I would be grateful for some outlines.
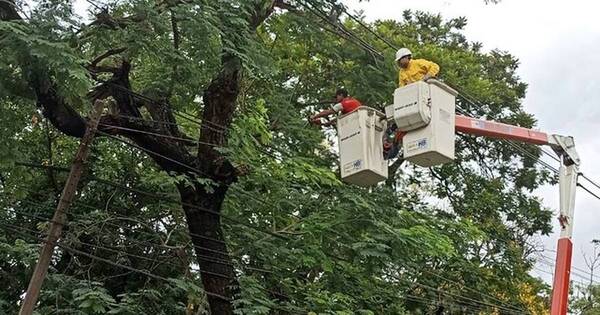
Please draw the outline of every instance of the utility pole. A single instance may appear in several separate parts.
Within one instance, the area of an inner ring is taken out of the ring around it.
[[[95,134],[104,105],[102,101],[96,99],[89,120],[87,124],[85,133],[81,141],[66,182],[50,225],[47,238],[43,245],[39,258],[29,283],[25,297],[19,313],[21,315],[31,315],[35,307],[44,280],[58,239],[60,238],[63,226],[66,220],[66,211],[71,203],[74,196],[83,170],[84,162],[86,161],[89,151],[89,147]]]

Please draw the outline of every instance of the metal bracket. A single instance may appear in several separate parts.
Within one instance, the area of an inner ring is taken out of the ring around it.
[[[566,166],[574,164],[576,165],[580,165],[580,159],[578,154],[575,148],[573,137],[569,136],[551,135],[548,140],[549,145],[562,159],[562,163]]]

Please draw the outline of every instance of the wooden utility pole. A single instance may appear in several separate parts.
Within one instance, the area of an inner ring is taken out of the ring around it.
[[[19,315],[31,315],[34,309],[53,254],[56,242],[61,236],[62,228],[65,223],[66,217],[66,211],[71,203],[76,191],[83,169],[84,164],[89,152],[89,146],[95,134],[104,105],[103,101],[97,100],[94,104],[86,130],[79,147],[66,182],[50,225],[47,238],[43,245],[39,258],[31,278],[28,287]]]

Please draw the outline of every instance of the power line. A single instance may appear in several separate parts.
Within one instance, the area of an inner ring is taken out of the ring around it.
[[[594,197],[599,200],[600,200],[600,196],[594,193],[589,189],[580,183],[578,181],[577,186],[578,186],[585,190],[587,192]]]
[[[74,249],[70,247],[65,245],[61,242],[57,242],[55,245],[65,250],[74,254],[81,255],[85,256],[93,260],[102,262],[121,268],[131,271],[146,275],[147,276],[156,279],[172,283],[172,280],[153,273],[149,271],[136,268],[118,263],[111,260],[100,257],[89,253]],[[0,225],[7,229],[19,234],[30,238],[34,238],[38,241],[43,242],[48,242],[45,240],[25,233],[20,230],[21,229],[15,228],[0,222]],[[229,298],[225,297],[221,295],[209,292],[203,291],[206,295],[222,299],[230,302]]]
[[[520,148],[517,147],[517,149],[525,154],[527,154],[529,156],[534,158],[535,159],[536,157],[531,155],[529,152],[525,151],[524,151]],[[254,197],[255,196],[250,195],[252,199],[256,200],[262,203],[266,203],[264,201]],[[547,166],[545,167],[549,167],[552,168],[549,165],[545,164]],[[554,171],[556,171],[555,168]]]
[[[88,253],[76,250],[62,243],[56,245],[72,253],[83,255],[92,259],[95,260],[108,263],[110,260]],[[23,231],[29,231],[37,235],[38,232],[22,226],[7,224],[0,222],[0,227],[3,226],[17,231],[21,234],[40,241],[46,241],[44,240],[32,235],[24,233]],[[150,277],[156,278],[160,280],[171,281],[171,280],[142,269],[138,269],[128,266],[120,264],[111,264],[128,270],[142,273]],[[115,250],[98,245],[76,241],[75,242],[99,248],[104,250],[111,251],[122,254],[132,256],[131,254],[120,250]],[[287,296],[278,292],[271,291],[267,289],[261,289],[273,294],[283,297],[289,300],[290,298]],[[225,277],[232,279],[231,277],[221,274],[210,272],[204,272],[201,270],[197,270],[198,272],[208,274]],[[278,306],[268,306],[275,309],[280,309],[290,311],[290,309]],[[205,292],[207,295],[221,297],[218,295]],[[140,255],[134,255],[139,258],[143,259]]]
[[[321,11],[321,13],[322,13],[322,12]]]
[[[477,306],[481,305],[487,307],[492,307],[507,311],[513,312],[518,310],[519,311],[525,311],[522,309],[513,307],[509,308],[499,305],[478,300],[474,299],[458,294],[449,292],[448,290],[441,290],[431,286],[407,279],[398,278],[390,274],[394,279],[407,282],[429,290],[432,290],[440,294],[451,296],[456,298],[463,299],[470,302],[476,303],[478,304],[470,304],[473,306]]]
[[[171,250],[179,248],[185,248],[190,246],[171,246],[160,244],[156,244],[145,241],[132,241],[132,242],[149,245],[150,246],[156,246]],[[13,208],[11,210],[19,214],[30,217],[50,222],[52,222],[50,218],[45,217],[17,210]],[[111,217],[106,220],[101,224],[106,224],[113,227],[122,228],[122,226],[117,224],[108,222],[108,219],[115,220],[119,220],[124,219],[117,217]],[[199,248],[219,254],[224,255],[228,255],[228,253],[207,248],[200,246],[192,246]],[[40,207],[44,207],[45,205],[36,202],[32,202],[28,200],[22,200],[19,202],[23,202],[35,206]],[[70,213],[71,216],[78,218],[87,219],[87,216],[83,215],[78,215]],[[145,232],[146,235],[153,235],[159,232],[153,230],[152,233]],[[192,235],[198,237],[204,237],[190,232],[186,234]],[[225,242],[212,238],[208,238],[211,240],[217,242]],[[94,210],[103,210],[96,207],[93,207]],[[81,205],[81,203],[76,201],[75,204]],[[136,233],[140,233],[140,231],[136,231]],[[129,218],[126,219],[130,220]]]
[[[599,188],[600,190],[600,185],[595,182],[586,176],[586,175],[582,173],[578,174],[581,176],[597,188]]]
[[[598,195],[594,193],[586,187],[579,183],[577,183],[577,186],[581,187],[583,189],[591,195],[597,199],[600,200],[600,196],[598,196]]]
[[[191,171],[197,175],[201,175],[209,177],[211,176],[207,174],[198,169],[180,161],[174,159],[166,156],[157,152],[143,147],[134,143],[132,143],[115,136],[102,131],[98,131],[98,133],[106,136],[112,139],[132,147],[136,148],[152,155],[156,156],[174,163],[183,167]]]
[[[151,135],[164,138],[171,139],[194,144],[202,144],[215,147],[220,147],[212,143],[204,142],[187,138],[173,136],[144,130],[124,127],[109,124],[99,123],[99,125],[109,127],[106,129],[114,129],[128,131],[136,133]]]
[[[482,293],[476,290],[468,288],[471,290],[473,290],[473,291],[478,293],[480,294]],[[126,187],[122,187],[125,189],[130,189],[132,188]],[[334,257],[334,258],[339,260],[341,258],[337,257]],[[432,274],[432,275],[437,276],[438,276],[437,274],[433,273]],[[151,197],[154,194],[149,193]],[[498,300],[499,301],[503,303],[505,302]],[[448,281],[450,279],[444,279]],[[261,202],[265,202],[263,201],[261,200]],[[155,193],[154,196],[156,196]]]
[[[473,290],[473,291],[478,293],[481,294],[481,292],[479,292],[476,290],[468,288],[471,290]],[[334,258],[338,260],[342,259],[341,258],[332,256]],[[123,188],[127,189],[131,189],[132,188],[126,187]],[[433,273],[432,273],[433,275],[438,276],[437,274]],[[156,194],[152,194],[156,197],[157,197]],[[498,300],[499,301],[503,303],[505,303],[505,302]],[[328,254],[326,255],[330,256],[332,255]],[[160,198],[159,196],[158,198]]]
[[[591,277],[600,279],[600,275],[593,275],[588,271],[581,268],[575,266],[571,266],[571,270],[572,269],[578,272],[571,271],[571,274],[576,276],[582,279],[587,280]],[[549,257],[542,254],[540,254],[541,259],[542,258],[539,262],[540,262],[553,268],[555,267],[555,263],[553,259]],[[600,283],[596,282],[594,283],[600,284]]]
[[[195,254],[201,259],[206,261],[210,258],[212,262],[229,265],[243,269],[272,273],[272,271],[260,268],[242,265],[234,265],[227,261],[212,257]],[[159,247],[170,250],[181,248],[190,248],[190,245],[176,246],[171,246],[144,241],[134,240],[127,238],[128,241],[133,243],[140,244],[152,247]],[[222,255],[231,259],[230,253],[196,245],[192,245],[191,247],[217,254]],[[51,218],[41,216],[20,211],[13,208],[11,210],[22,215],[42,220],[51,222]],[[207,239],[216,242],[225,243],[224,241],[196,234],[191,232],[187,232],[188,235]],[[44,207],[45,205],[27,200],[22,200],[20,201],[39,207]],[[102,223],[118,228],[122,228],[122,226],[120,225],[108,222],[104,222]],[[146,232],[136,231],[136,233],[143,233],[146,235],[155,235],[157,231],[152,230],[152,233]],[[84,215],[71,214],[69,214],[77,218],[88,218]],[[88,205],[87,207],[97,210],[102,210],[102,209]],[[80,202],[75,200],[75,204],[83,204]],[[124,218],[117,217],[117,220]],[[32,193],[36,192],[31,191]]]
[[[319,9],[312,3],[309,6],[310,1],[300,1],[299,3],[312,12],[317,16],[327,23],[343,30],[346,34],[358,39],[361,43],[360,45],[366,48],[370,52],[374,52],[380,56],[384,56],[380,52],[357,35],[344,27],[338,23],[331,22],[324,12]],[[131,95],[172,110],[181,117],[191,121],[202,126],[202,122],[198,121],[199,118],[186,113],[180,113],[176,110],[162,103],[142,94],[133,91],[120,85],[107,81],[100,81],[113,86],[126,92]],[[345,6],[341,5],[342,10],[352,19],[359,23],[363,27],[378,38],[383,41],[390,47],[396,49],[396,47],[365,24],[358,18],[348,12]],[[455,86],[449,85],[459,92],[464,99],[476,107],[482,109],[483,107],[480,102],[470,95]],[[517,149],[530,157],[534,157],[537,163],[541,164],[556,173],[557,169],[529,153],[521,149]],[[227,129],[225,127],[210,121],[204,122],[222,129],[215,129],[203,124],[203,126],[218,132],[222,132]],[[548,152],[541,148],[542,152],[556,161],[560,162],[560,160]],[[515,148],[520,146],[507,140],[505,141]],[[586,177],[585,178],[600,189],[600,186]],[[178,140],[190,141],[190,139],[180,138]],[[328,1],[335,6],[340,6],[334,2]],[[215,146],[213,144],[197,142],[198,143]],[[585,187],[581,186],[583,188],[589,192]],[[113,126],[116,128],[124,128],[120,127]],[[169,136],[162,135],[164,138]],[[596,195],[590,192],[593,195],[598,198]],[[493,119],[495,117],[489,116]]]
[[[325,12],[322,11],[309,1],[299,0],[298,3],[304,7],[316,16],[327,23],[333,27],[338,29],[345,35],[349,37],[349,38],[343,36],[337,33],[337,35],[359,46],[371,54],[373,54],[382,59],[384,58],[383,54],[352,32],[340,24],[338,20],[335,21],[338,23],[335,23],[328,18]],[[353,38],[354,40],[349,39]],[[357,40],[358,42],[354,41]]]
[[[157,263],[162,264],[166,261],[160,261],[160,262],[155,259],[128,252],[123,250],[112,248],[114,247],[108,247],[104,245],[94,244],[88,242],[84,242],[76,239],[70,241],[75,243],[89,246],[114,253],[121,254],[132,257],[142,260],[149,261],[153,263]],[[25,227],[16,225],[12,225],[19,228],[30,232],[36,234],[40,231],[35,231]],[[182,266],[171,263],[166,263],[175,267],[182,267]],[[169,258],[174,258],[171,256],[166,256]],[[28,214],[20,213],[26,215]],[[200,271],[201,273],[204,271]],[[45,219],[41,218],[43,220]],[[32,216],[35,217],[37,216]]]
[[[57,242],[56,246],[74,254],[82,255],[94,260],[110,264],[117,267],[140,273],[153,278],[173,283],[173,280],[156,274],[144,269],[136,268],[118,263],[115,263],[108,259],[89,253],[78,250],[66,245],[62,242]],[[38,232],[22,226],[11,224],[7,224],[0,222],[0,228],[2,225],[5,229],[9,229],[27,237],[43,242],[49,242],[36,236],[23,232],[28,231],[34,234],[38,234]],[[117,250],[95,244],[88,243],[77,240],[75,242],[77,243],[94,247],[119,254],[122,254],[144,260],[148,260],[159,264],[164,264],[165,260],[160,262],[146,257],[129,253],[121,250]],[[209,272],[199,269],[194,271],[204,274],[209,274],[214,276],[218,276],[233,280],[233,278],[227,275],[213,272]],[[203,292],[207,295],[230,301],[230,299],[221,295],[204,291]],[[290,298],[283,294],[266,289],[260,289],[269,293],[283,297],[289,300]],[[291,309],[276,305],[272,305],[271,308],[289,311]],[[168,262],[167,264],[177,267],[183,267]],[[260,270],[258,268],[253,269]]]
[[[265,203],[265,202],[261,200],[256,198],[253,196],[252,196],[254,199],[260,202]],[[190,167],[189,165],[188,167]]]
[[[473,289],[468,288],[468,289],[478,293],[480,294],[482,293],[478,291]],[[435,276],[442,277],[434,273],[430,273]],[[333,258],[340,259],[339,257],[335,257]],[[448,281],[450,279],[443,278]],[[345,245],[346,244],[340,243],[341,245]],[[505,303],[505,302],[498,300],[499,301],[503,303]]]
[[[347,11],[343,5],[341,7],[346,14],[352,19],[356,21],[364,28],[381,40],[385,42],[390,48],[397,49],[397,47],[386,40],[366,25],[358,18],[354,16]],[[454,89],[458,91],[465,100],[475,106],[481,109],[482,105],[478,104],[477,102],[473,101],[474,98],[467,93],[451,85]],[[534,157],[535,161],[540,164],[556,173],[559,171],[545,162],[540,160],[539,157],[535,157],[528,152],[520,148],[518,150],[530,157]],[[560,162],[560,160],[549,153],[542,148],[541,151],[546,154],[553,159]],[[519,148],[519,145],[515,144],[510,141],[506,140],[506,143],[508,143],[515,148]],[[336,6],[337,4],[333,2],[329,1],[332,5]],[[325,16],[324,20],[330,22]],[[375,49],[371,45],[369,49]],[[354,36],[358,37],[357,35],[353,34]],[[492,115],[491,117],[493,120],[494,118]],[[303,6],[307,7],[306,5]],[[461,110],[460,108],[457,109]]]
[[[383,42],[389,47],[395,50],[398,50],[398,47],[393,44],[388,40],[373,30],[367,25],[363,23],[361,19],[353,15],[349,12],[344,4],[340,3],[339,4],[334,1],[330,0],[329,1],[332,5],[333,6],[341,8],[344,13],[370,33]]]
[[[547,163],[543,161],[538,157],[536,157],[527,151],[522,149],[519,145],[507,140],[503,140],[511,146],[526,155],[533,158],[536,163],[540,164],[558,174],[558,170]],[[467,93],[449,84],[453,88],[458,91],[463,98],[465,100],[476,107],[482,109],[482,105],[472,100],[475,99]],[[369,27],[365,25],[361,21],[360,25],[379,38],[379,35],[375,32]],[[359,21],[361,20],[355,17],[350,14],[342,7],[347,15],[351,17],[354,21]],[[542,149],[540,150],[549,156],[553,159],[559,161],[558,159],[549,153]],[[396,49],[394,45],[385,40],[386,44],[390,47]],[[457,107],[458,110],[464,113],[469,116],[465,111]],[[325,16],[324,20],[330,22]],[[376,49],[371,46],[370,47],[372,49]],[[353,35],[358,37],[357,35],[353,34]],[[491,119],[494,119],[493,115]],[[308,8],[305,4],[304,6]]]
[[[472,304],[464,304],[460,302],[454,301],[442,301],[441,298],[437,300],[425,298],[425,297],[416,296],[411,294],[403,294],[403,297],[407,300],[420,303],[429,306],[433,306],[437,308],[441,306],[454,306],[459,308],[462,310],[470,310],[472,315],[479,314],[481,311],[489,309],[489,307],[475,306],[470,305]]]
[[[203,123],[197,119],[199,118],[192,115],[175,109],[159,101],[153,99],[145,95],[136,92],[128,88],[114,83],[109,81],[99,81],[112,86],[132,96],[146,101],[153,104],[158,105],[168,110],[172,110],[175,115],[195,124],[203,126],[216,132],[226,132],[222,129],[217,129],[213,127],[201,124]],[[209,124],[215,125],[217,124],[209,121],[203,121]],[[225,128],[222,125],[221,128]]]
[[[216,215],[221,217],[232,222],[246,227],[256,231],[262,233],[281,239],[286,240],[291,240],[289,237],[273,232],[260,229],[250,224],[219,212],[212,210],[199,206],[181,201],[171,199],[167,199],[173,202],[175,202],[183,206],[195,209]],[[121,185],[96,177],[91,177],[97,181],[114,187],[124,189],[145,195],[145,196],[159,200],[165,200],[166,195],[158,195],[154,193]],[[41,168],[47,168],[50,166],[39,165],[23,162],[17,162],[16,164],[21,166]],[[51,167],[52,168],[63,171],[65,170],[61,168]]]
[[[141,259],[148,260],[154,262],[159,262],[154,259],[150,259],[146,257],[141,256],[122,251],[109,248],[95,244],[87,243],[79,241],[75,241],[78,243],[90,246],[109,251],[134,257]],[[432,287],[423,286],[446,294],[457,296],[457,295],[441,291]],[[460,297],[469,300],[475,301],[481,304],[490,304],[488,303],[482,302],[458,295]],[[38,232],[27,229],[21,226],[18,227],[22,230],[28,230],[34,233]],[[494,304],[489,306],[497,307],[501,308],[503,307]],[[200,271],[202,273],[206,273],[201,270]],[[176,267],[181,267],[180,265]],[[214,274],[213,272],[209,274]],[[66,246],[61,246],[64,247]],[[160,262],[163,263],[165,262]]]
[[[502,304],[506,305],[505,309],[511,309],[515,310],[524,311],[522,309],[508,303],[492,296],[481,291],[482,290],[473,289],[464,284],[459,283],[455,281],[451,280],[432,271],[425,270],[421,270],[406,263],[396,262],[401,266],[408,269],[413,271],[415,273],[419,273],[419,271],[425,272],[435,277],[454,284],[464,288],[481,296],[485,296]],[[334,239],[328,238],[332,241],[337,243],[341,246],[353,250],[352,246],[342,243],[336,242]],[[339,236],[343,238],[348,238],[346,235],[337,233],[335,233]],[[394,275],[388,275],[398,280],[405,281],[405,279],[396,278]],[[339,260],[345,260],[339,257],[331,256]],[[481,303],[488,304],[497,305],[491,303],[483,302]],[[471,299],[472,298],[464,297],[467,299]],[[421,284],[417,282],[411,282],[414,283]],[[443,292],[440,293],[444,294]]]
[[[208,177],[206,178],[211,178],[211,176],[200,170],[187,164],[171,158],[161,154],[157,152],[143,147],[125,140],[119,138],[102,131],[98,131],[99,134],[105,135],[115,140],[138,149],[146,152],[151,155],[154,155],[177,164],[190,170],[198,175],[202,175]],[[257,198],[250,193],[240,189],[235,188],[235,186],[231,189],[236,189],[240,193],[252,199],[265,205],[270,206],[267,202]]]
[[[557,174],[559,170],[555,168],[547,163],[543,161],[538,157],[529,152],[524,148],[518,144],[506,139],[498,139],[506,143],[518,151],[527,156],[531,158],[537,163],[538,163]],[[457,111],[469,117],[472,117],[465,110],[460,108],[461,107],[457,107]],[[478,106],[474,103],[470,103],[472,104]]]

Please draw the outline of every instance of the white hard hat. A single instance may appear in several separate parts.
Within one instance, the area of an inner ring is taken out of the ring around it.
[[[412,55],[411,51],[409,49],[405,48],[400,48],[396,53],[396,57],[395,61],[397,62],[399,60],[403,57],[408,55]]]

